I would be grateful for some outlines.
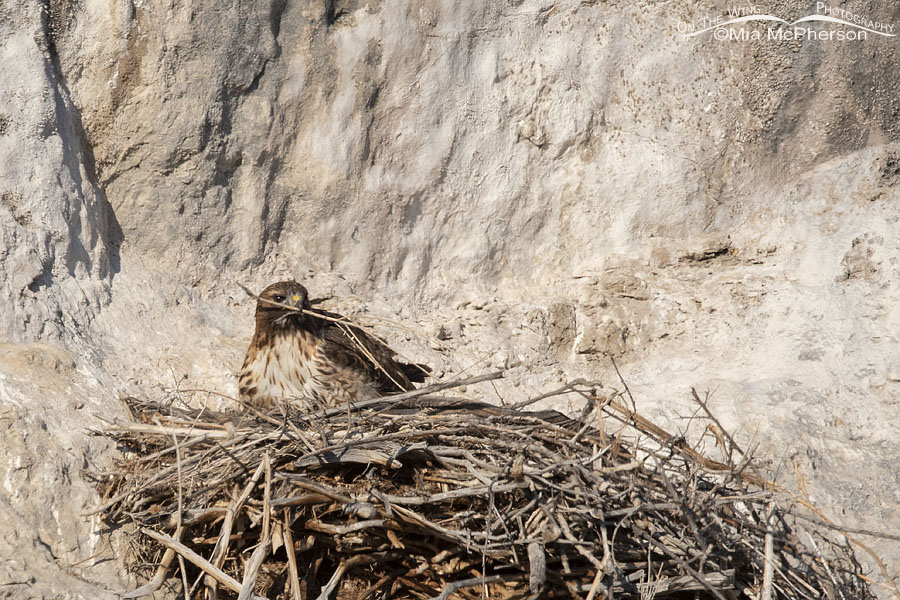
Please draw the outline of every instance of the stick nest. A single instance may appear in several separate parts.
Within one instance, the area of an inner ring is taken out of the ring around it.
[[[850,548],[835,533],[804,528],[768,483],[749,472],[750,459],[739,452],[731,437],[721,435],[723,462],[710,460],[639,415],[620,397],[603,398],[588,384],[576,383],[542,396],[573,395],[586,403],[581,419],[571,419],[553,411],[529,412],[523,406],[503,408],[467,399],[425,395],[422,390],[349,408],[304,411],[287,405],[262,413],[254,409],[229,413],[191,409],[178,403],[127,399],[134,422],[112,424],[101,433],[114,439],[126,456],[100,482],[106,500],[100,508],[108,524],[132,526],[141,533],[131,537],[132,568],[151,582],[125,597],[134,597],[179,581],[193,597],[292,599],[319,598],[654,598],[872,598]]]

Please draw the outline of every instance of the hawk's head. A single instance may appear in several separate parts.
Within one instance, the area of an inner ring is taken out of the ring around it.
[[[299,325],[307,320],[307,316],[298,310],[292,310],[284,305],[307,311],[310,306],[307,289],[296,281],[282,281],[269,286],[260,293],[256,309],[256,317],[257,323],[274,327],[285,327]]]

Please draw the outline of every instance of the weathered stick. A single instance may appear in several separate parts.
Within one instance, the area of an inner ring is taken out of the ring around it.
[[[302,594],[300,588],[299,577],[293,538],[291,530],[291,522],[289,518],[289,510],[285,509],[283,515],[283,535],[286,554],[288,559],[290,588],[293,600],[303,600]]]
[[[138,598],[142,596],[147,596],[151,595],[159,589],[165,581],[165,578],[169,568],[176,555],[175,549],[167,548],[153,578],[146,584],[128,593],[121,595],[125,599]],[[181,531],[176,531],[175,538],[177,539],[180,535]]]
[[[772,600],[773,575],[774,559],[774,502],[770,501],[766,517],[766,531],[764,545],[764,569],[760,600]]]
[[[503,378],[505,370],[480,375],[421,387],[411,391],[354,403],[351,409],[358,410],[379,404],[390,403],[389,408],[396,408],[397,404],[403,401],[421,396],[459,387],[471,385]],[[345,407],[326,410],[323,416],[328,418],[345,412]]]
[[[167,535],[152,530],[147,528],[142,528],[141,532],[153,539],[165,547],[171,549],[208,574],[212,576],[220,583],[236,593],[240,593],[241,587],[239,582],[214,566],[201,556],[186,546]],[[257,595],[252,595],[253,600],[267,600]]]
[[[271,547],[271,534],[270,530],[271,512],[271,465],[268,452],[266,452],[261,463],[265,470],[266,479],[265,483],[262,530],[259,538],[258,545],[251,556],[246,568],[239,595],[237,600],[247,600],[251,598],[259,571]]]
[[[265,467],[264,462],[261,461],[258,467],[244,488],[240,495],[228,508],[225,514],[217,543],[211,555],[211,562],[216,568],[221,568],[227,554],[227,549],[230,541],[234,520],[236,516],[256,485]],[[215,588],[215,579],[207,581],[207,587]]]
[[[447,584],[440,595],[432,598],[429,600],[448,600],[454,593],[463,588],[469,587],[489,585],[489,584],[519,580],[525,577],[520,575],[513,576],[497,575],[475,578],[452,582]]]

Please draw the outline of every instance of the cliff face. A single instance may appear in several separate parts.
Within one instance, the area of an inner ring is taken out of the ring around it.
[[[710,406],[747,446],[754,441],[791,484],[795,462],[822,507],[854,526],[875,527],[899,520],[895,405],[900,389],[900,224],[900,122],[897,39],[875,35],[858,41],[717,40],[711,35],[683,38],[678,27],[732,8],[721,3],[535,2],[248,2],[135,0],[77,2],[50,0],[0,6],[0,294],[6,307],[0,318],[9,338],[0,358],[0,402],[9,416],[0,440],[9,450],[0,522],[28,524],[0,540],[16,558],[6,579],[22,585],[0,593],[98,597],[90,581],[114,591],[127,586],[114,566],[88,558],[102,548],[98,524],[79,515],[98,502],[85,479],[113,453],[85,432],[120,413],[116,395],[196,387],[234,394],[234,374],[251,331],[251,304],[235,282],[258,288],[283,275],[307,280],[314,295],[335,294],[344,310],[365,309],[409,323],[427,339],[386,331],[411,352],[448,373],[522,362],[496,390],[508,400],[525,397],[566,378],[585,377],[621,387],[605,353],[613,353],[633,393],[670,428],[698,438],[704,425],[679,418],[693,413],[689,388],[711,391]],[[900,28],[900,6],[890,0],[845,3],[846,10]],[[783,0],[764,9],[790,21],[810,13],[805,3]],[[873,545],[888,558],[900,558],[895,547]]]

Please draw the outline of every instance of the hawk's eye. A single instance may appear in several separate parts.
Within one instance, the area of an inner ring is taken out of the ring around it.
[[[283,303],[285,300],[285,296],[281,295],[275,295],[273,298],[274,301],[279,303]]]

